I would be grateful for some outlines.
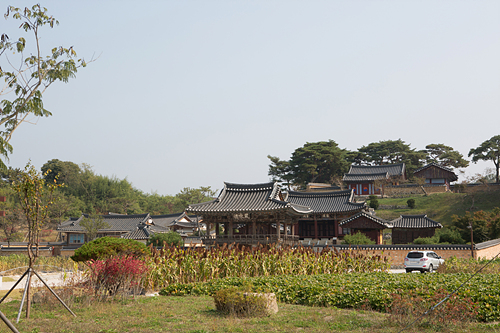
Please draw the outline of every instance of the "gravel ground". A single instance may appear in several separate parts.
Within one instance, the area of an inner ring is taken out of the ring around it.
[[[64,284],[64,277],[63,273],[39,273],[43,280],[50,286],[58,286]],[[22,275],[13,275],[11,276],[6,276],[2,277],[2,281],[0,283],[0,290],[10,290],[19,279]],[[22,281],[18,283],[15,289],[21,289],[25,287],[26,281],[26,277],[24,277]],[[43,285],[35,274],[31,280],[38,285]],[[14,281],[4,281],[7,280],[12,280]]]

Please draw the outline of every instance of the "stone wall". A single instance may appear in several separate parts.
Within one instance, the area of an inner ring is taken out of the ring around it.
[[[495,257],[499,252],[500,254],[500,239],[497,239],[489,241],[482,243],[476,244],[476,258],[491,259]]]

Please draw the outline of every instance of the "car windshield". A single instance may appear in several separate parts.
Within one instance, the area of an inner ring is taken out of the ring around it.
[[[407,254],[407,257],[410,258],[421,258],[423,257],[423,253],[419,252],[411,252]]]

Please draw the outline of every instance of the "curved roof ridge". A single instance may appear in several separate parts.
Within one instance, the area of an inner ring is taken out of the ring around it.
[[[410,215],[404,214],[402,214],[401,213],[400,218],[414,218],[421,217],[423,218],[427,217],[427,214],[414,214]]]
[[[390,166],[402,166],[406,163],[402,162],[401,163],[391,164],[373,165],[364,165],[352,164],[351,167],[362,168],[380,168]]]
[[[351,189],[336,191],[329,191],[313,192],[293,191],[289,191],[288,193],[288,197],[296,195],[297,196],[308,197],[308,196],[312,197],[333,196],[337,196],[344,195],[348,193],[353,192]]]
[[[454,173],[453,169],[445,166],[443,166],[435,162],[431,162],[431,163],[425,165],[421,167],[414,171],[414,173],[416,173],[429,167],[434,166],[450,172],[452,172]]]
[[[235,190],[254,190],[265,189],[269,189],[275,186],[276,182],[271,182],[252,184],[248,184],[234,183],[224,182],[225,188]]]

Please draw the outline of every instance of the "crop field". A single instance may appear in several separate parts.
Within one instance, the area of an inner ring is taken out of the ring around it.
[[[380,257],[363,256],[354,251],[347,255],[326,251],[319,253],[306,250],[263,248],[252,251],[248,249],[229,249],[225,247],[209,251],[198,250],[167,249],[163,252],[156,252],[142,260],[151,268],[143,280],[144,286],[161,285],[153,290],[160,290],[160,296],[151,297],[122,295],[97,301],[89,294],[72,293],[67,302],[78,317],[74,318],[58,303],[48,296],[34,304],[30,319],[23,319],[16,326],[23,332],[268,332],[398,332],[411,322],[410,332],[500,332],[500,262],[496,261],[466,283],[472,277],[472,273],[462,273],[475,271],[486,262],[458,259],[450,260],[435,274],[387,274],[387,263]],[[258,292],[274,292],[279,302],[279,313],[269,317],[237,318],[217,313],[211,296],[217,291],[232,286],[240,287]],[[20,304],[20,293],[16,292],[0,305],[0,310],[13,322]],[[421,318],[422,314],[464,283],[462,287],[436,310]],[[78,288],[81,281],[59,288],[60,293]],[[78,268],[68,259],[59,259],[62,266]],[[21,263],[23,258],[11,258],[4,265]],[[0,332],[8,332],[6,327],[0,325]],[[57,262],[46,261],[51,265]]]

